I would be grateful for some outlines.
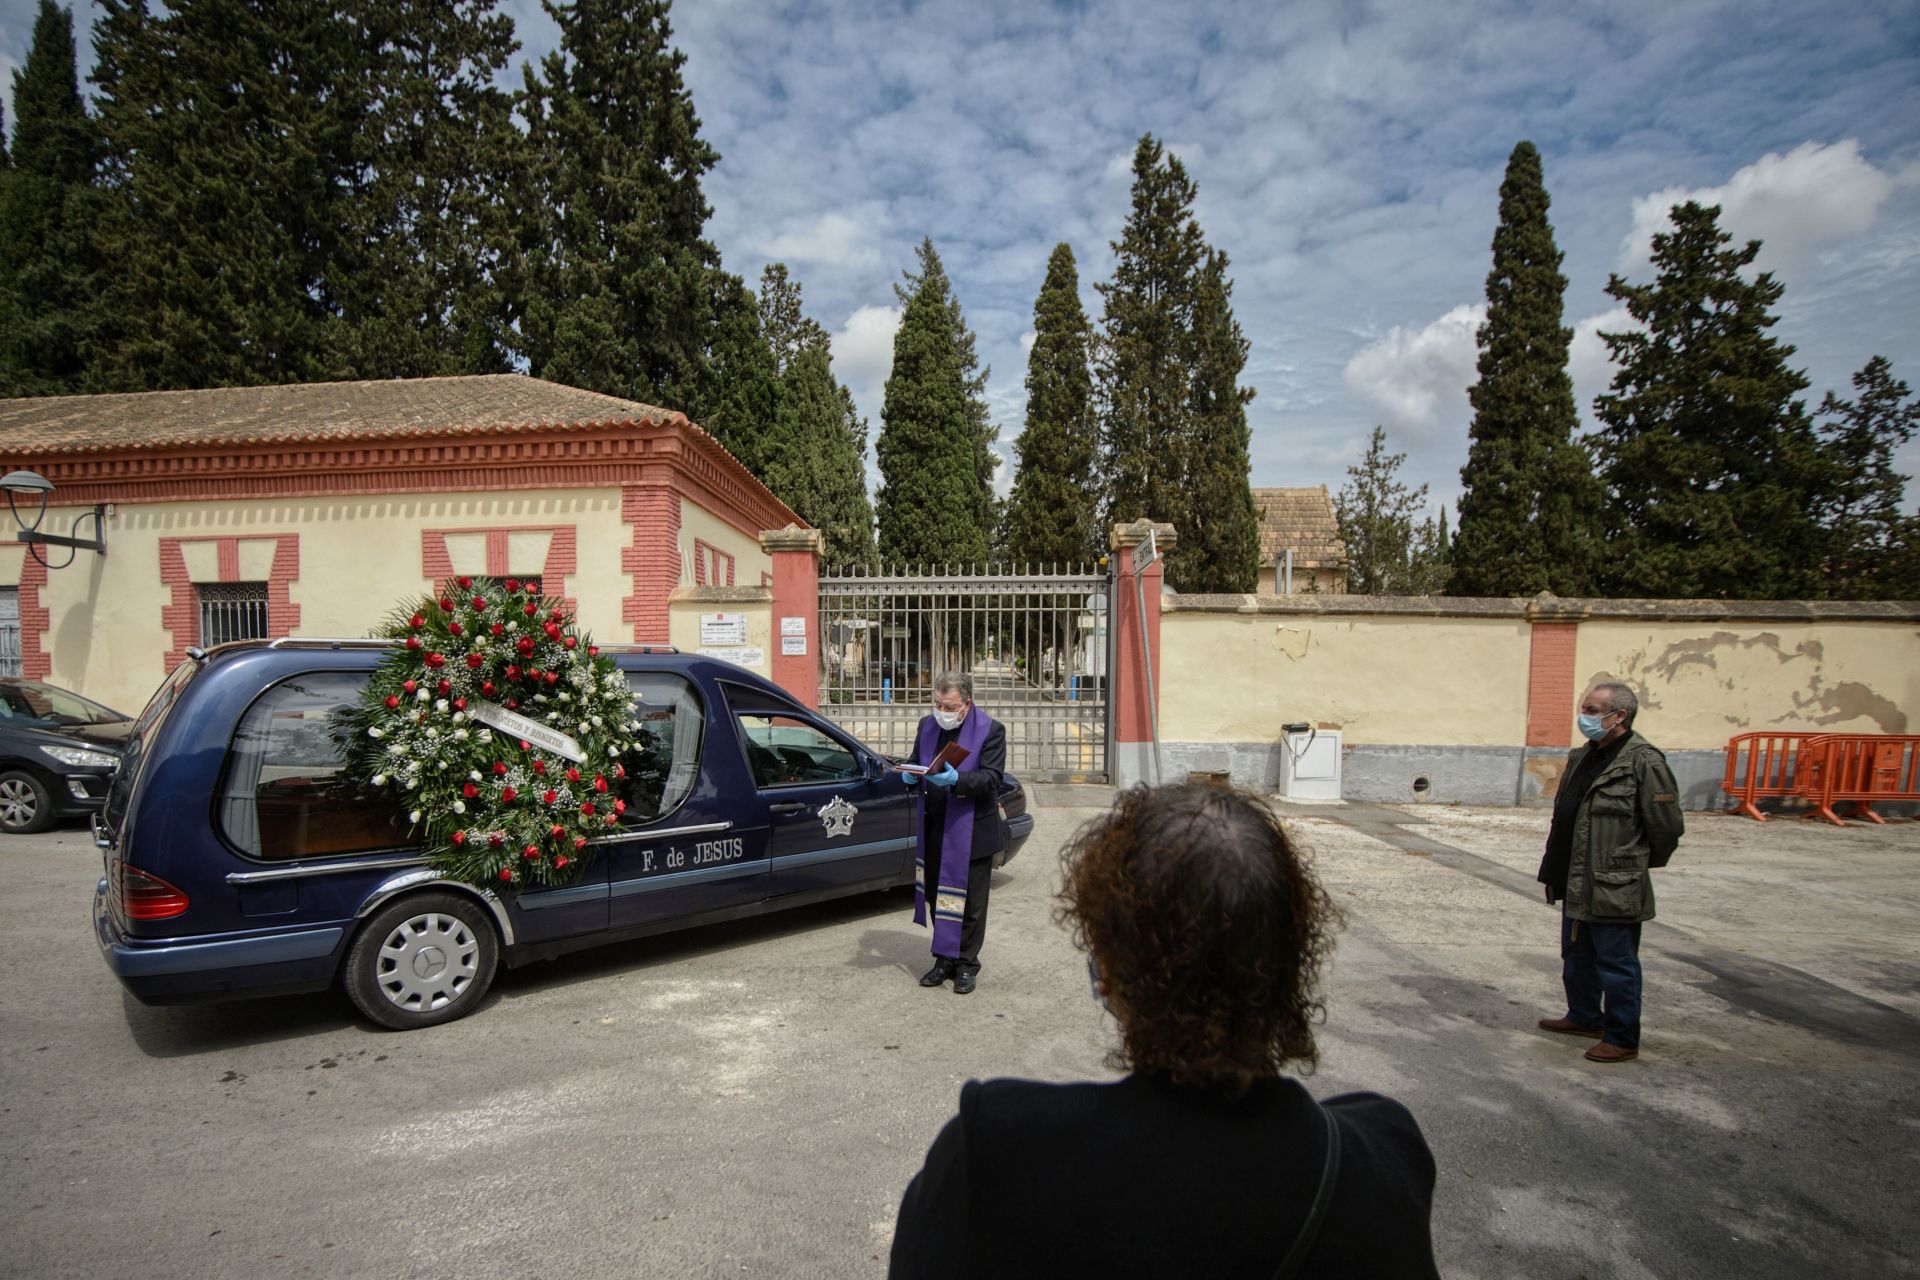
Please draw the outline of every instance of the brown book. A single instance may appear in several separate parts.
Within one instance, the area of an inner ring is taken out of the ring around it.
[[[927,765],[904,763],[894,764],[894,769],[901,772],[920,775],[940,771],[945,767],[950,765],[956,768],[970,756],[971,752],[956,741],[949,744],[939,752],[931,763]]]

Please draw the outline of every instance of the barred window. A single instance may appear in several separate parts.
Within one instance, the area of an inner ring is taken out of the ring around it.
[[[200,619],[200,647],[205,648],[237,640],[266,638],[269,634],[268,588],[265,582],[243,583],[197,584]]]

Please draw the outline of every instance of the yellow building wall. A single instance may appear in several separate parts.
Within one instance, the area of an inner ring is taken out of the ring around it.
[[[757,534],[749,537],[730,524],[716,517],[690,500],[682,498],[680,543],[683,584],[695,584],[696,578],[692,568],[696,538],[734,557],[735,569],[732,586],[759,587],[763,574],[771,574],[772,558],[761,548]],[[706,584],[714,586],[729,585],[723,582]]]
[[[1660,746],[1671,749],[1724,747],[1730,735],[1751,731],[1891,733],[1920,733],[1920,635],[1911,624],[1866,621],[1797,623],[1652,622],[1589,619],[1577,629],[1576,671],[1583,688],[1597,680],[1616,679],[1634,689],[1642,707],[1636,726]]]
[[[683,585],[670,597],[670,643],[683,653],[704,653],[728,660],[771,680],[771,658],[775,650],[772,591],[765,587],[696,587]],[[746,636],[745,645],[712,646],[701,643],[702,614],[745,614]]]
[[[1163,616],[1161,635],[1160,738],[1169,742],[1214,743],[1274,741],[1285,723],[1303,721],[1325,729],[1342,729],[1346,744],[1510,745],[1524,741],[1530,630],[1524,618],[1489,619],[1384,615],[1355,617],[1275,613],[1174,611]]]

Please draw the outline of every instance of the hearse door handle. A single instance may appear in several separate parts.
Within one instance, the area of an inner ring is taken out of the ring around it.
[[[769,814],[776,817],[785,816],[806,812],[807,806],[802,803],[786,803],[769,806]]]

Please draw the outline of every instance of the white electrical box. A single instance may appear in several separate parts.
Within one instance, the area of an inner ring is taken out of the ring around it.
[[[1282,738],[1278,794],[1281,798],[1298,801],[1338,801],[1341,797],[1341,773],[1342,753],[1341,732],[1337,730],[1285,731]]]

